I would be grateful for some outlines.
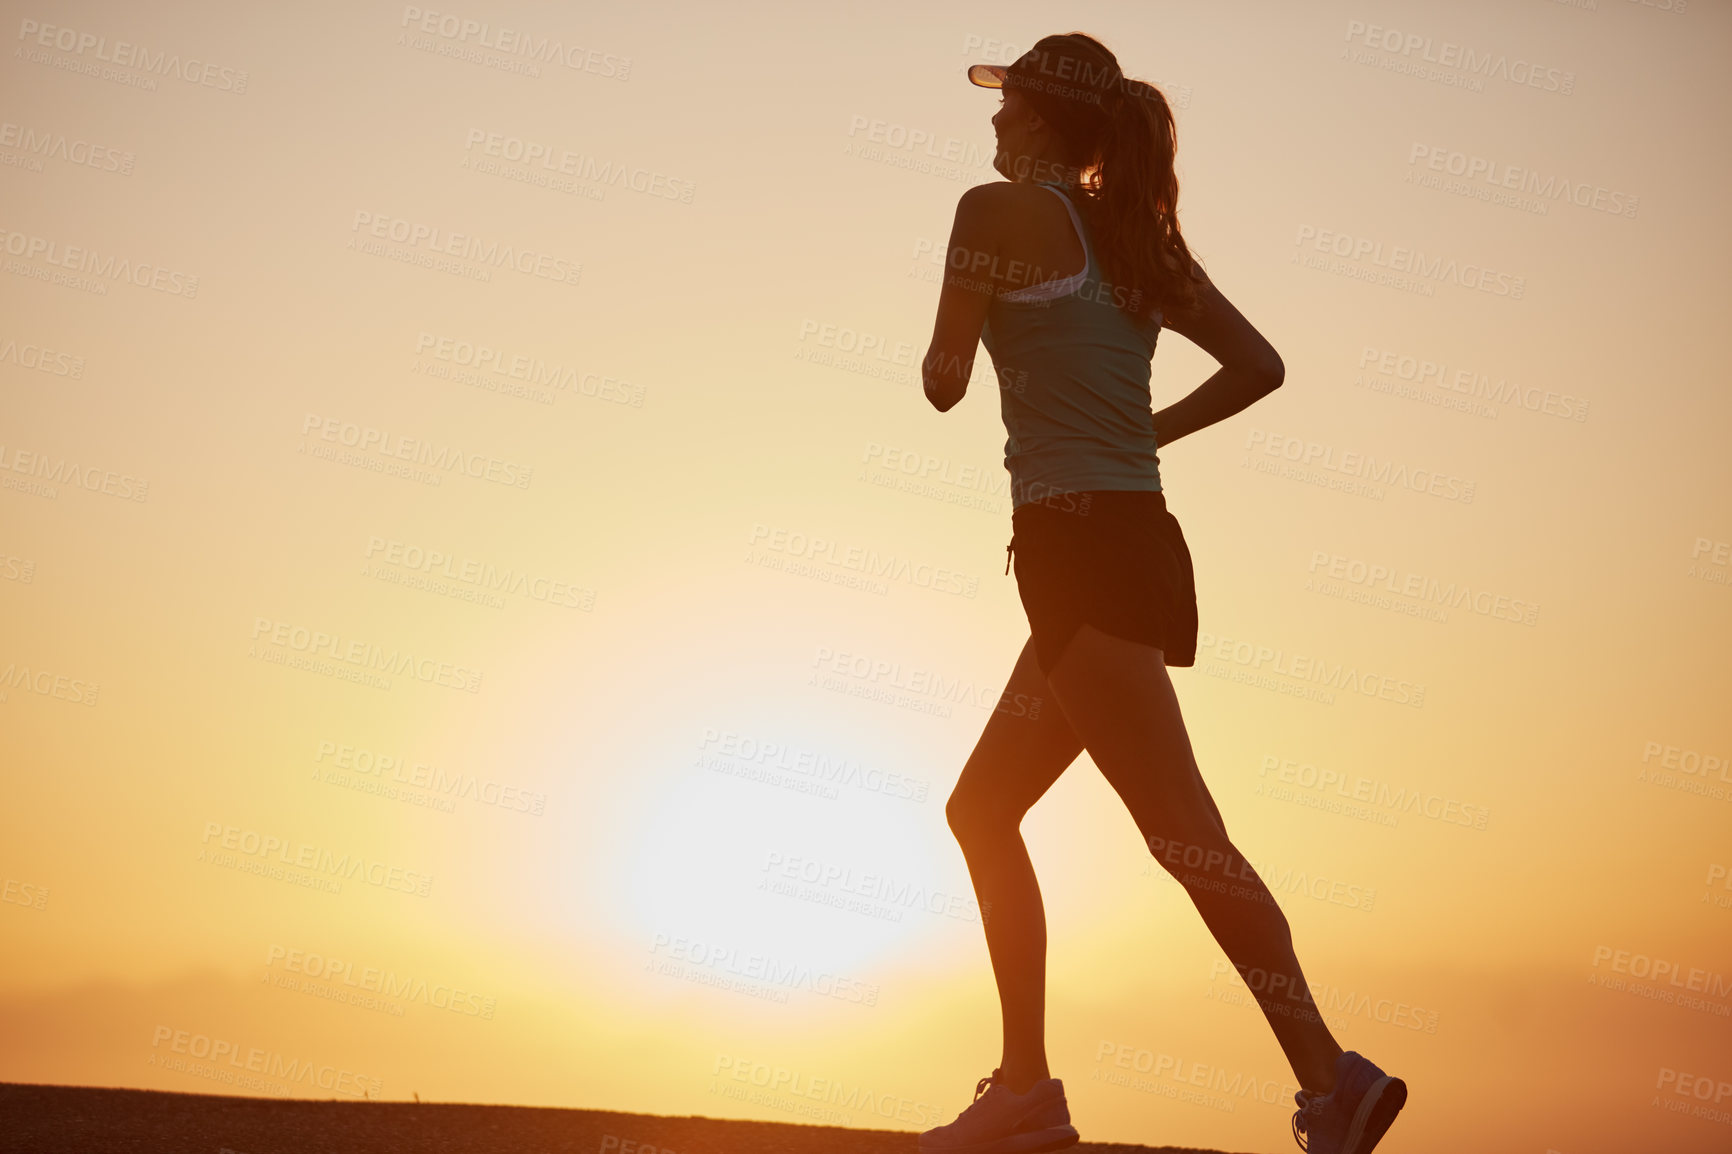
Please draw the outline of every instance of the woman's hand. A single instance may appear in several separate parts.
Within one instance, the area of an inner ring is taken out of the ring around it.
[[[1199,288],[1199,309],[1195,315],[1170,321],[1167,326],[1193,342],[1220,362],[1221,368],[1185,398],[1153,415],[1158,447],[1232,416],[1280,386],[1284,379],[1284,364],[1274,348],[1207,279]]]

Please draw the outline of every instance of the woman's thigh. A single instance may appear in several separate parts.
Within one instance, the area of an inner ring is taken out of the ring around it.
[[[1046,681],[1070,727],[1129,810],[1146,842],[1153,838],[1205,841],[1225,837],[1224,825],[1198,769],[1163,652],[1153,646],[1110,635],[1087,623],[1075,633]]]
[[[1040,672],[1032,637],[1024,645],[1004,690],[961,774],[949,802],[951,823],[1010,819],[1015,824],[1083,751],[1083,742],[1060,709],[1046,678]]]

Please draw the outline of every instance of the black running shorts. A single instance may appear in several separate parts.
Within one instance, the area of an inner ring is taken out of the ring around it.
[[[1095,490],[1061,494],[1015,508],[1010,548],[1019,594],[1032,631],[1039,666],[1045,675],[1055,667],[1072,637],[1085,621],[1107,634],[1160,648],[1167,666],[1188,667],[1195,665],[1198,619],[1192,560],[1177,519],[1168,511],[1161,491]]]

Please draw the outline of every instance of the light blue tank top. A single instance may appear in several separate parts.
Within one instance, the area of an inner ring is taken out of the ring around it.
[[[1073,276],[995,295],[981,335],[997,373],[1006,438],[1004,463],[1011,477],[1012,508],[1067,492],[1090,490],[1160,490],[1150,389],[1151,362],[1161,325],[1158,311],[1151,320],[1133,320],[1114,303],[1126,290],[1104,284],[1089,233],[1069,196],[1056,184],[1041,182],[1064,202],[1085,250],[1085,268]]]

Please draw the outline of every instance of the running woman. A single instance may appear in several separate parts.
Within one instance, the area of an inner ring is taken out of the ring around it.
[[[1191,554],[1162,492],[1156,449],[1242,411],[1283,383],[1284,364],[1272,346],[1216,289],[1188,251],[1176,218],[1175,129],[1170,107],[1154,85],[1124,77],[1115,56],[1096,39],[1075,33],[1045,37],[1012,66],[973,65],[972,83],[1001,91],[995,169],[1008,180],[970,188],[957,205],[931,347],[923,364],[925,396],[942,413],[963,399],[978,343],[985,343],[997,374],[1012,495],[1012,536],[1006,552],[1031,629],[1004,692],[1057,702],[1034,717],[993,712],[947,803],[947,818],[965,856],[980,907],[1002,1010],[1002,1060],[955,1122],[922,1133],[919,1148],[932,1154],[1014,1154],[1061,1149],[1077,1142],[1060,1079],[1050,1076],[1044,1047],[1045,921],[1040,891],[1019,827],[1024,815],[1085,748],[1128,809],[1154,858],[1184,886],[1215,939],[1253,991],[1298,1080],[1293,1137],[1310,1154],[1369,1154],[1406,1100],[1406,1086],[1354,1051],[1343,1051],[1314,1007],[1283,912],[1231,840],[1196,764],[1167,666],[1194,666],[1198,627]],[[1157,413],[1151,413],[1150,364],[1161,327],[1169,327],[1211,354],[1222,366],[1195,391]]]

